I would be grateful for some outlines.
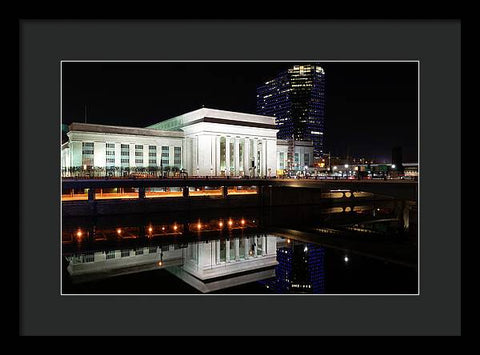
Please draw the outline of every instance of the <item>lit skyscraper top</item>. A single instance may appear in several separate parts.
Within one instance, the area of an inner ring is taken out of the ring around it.
[[[314,158],[320,158],[323,152],[324,136],[325,102],[325,72],[321,66],[308,64],[309,65],[296,65],[282,72],[276,77],[257,88],[257,114],[276,117],[276,122],[279,130],[277,138],[299,141],[312,141],[314,146]]]

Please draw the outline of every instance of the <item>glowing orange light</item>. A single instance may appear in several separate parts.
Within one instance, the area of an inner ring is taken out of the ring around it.
[[[229,226],[232,226],[233,222],[232,220],[229,220],[228,223]]]
[[[223,223],[221,220],[219,223],[219,227],[223,227]]]
[[[242,226],[243,225],[245,224],[245,220],[243,218],[241,221]]]
[[[201,223],[198,223],[197,226],[198,229],[201,229]]]
[[[287,243],[290,243],[291,242],[290,239],[287,239]]]
[[[153,229],[152,227],[149,227],[148,230],[150,233],[154,230]]]
[[[163,264],[162,260],[161,262],[160,260],[157,264],[159,265],[157,266],[162,266]]]
[[[174,225],[173,228],[175,231],[179,228],[178,227],[177,225]]]
[[[82,233],[81,230],[79,230],[76,235],[78,236],[76,237],[80,237],[78,238],[82,237]]]
[[[117,230],[117,234],[121,234],[122,232],[122,231],[119,227]]]
[[[166,230],[165,229],[165,227],[162,227],[162,231]]]

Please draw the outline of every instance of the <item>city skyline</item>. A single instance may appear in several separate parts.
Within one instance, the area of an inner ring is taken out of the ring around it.
[[[270,78],[294,64],[302,64],[302,62],[79,62],[63,62],[62,67],[62,123],[84,122],[86,105],[88,123],[137,127],[144,127],[201,107],[205,107],[250,113],[256,113],[256,88]],[[323,67],[328,76],[326,87],[325,152],[331,152],[332,156],[349,156],[391,161],[391,148],[400,145],[403,149],[404,162],[417,162],[418,151],[417,62],[322,62],[314,62]]]

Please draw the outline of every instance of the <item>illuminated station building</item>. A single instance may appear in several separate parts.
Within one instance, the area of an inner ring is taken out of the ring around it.
[[[277,138],[278,128],[275,121],[276,117],[203,108],[143,128],[80,123],[69,124],[66,142],[62,144],[61,155],[62,177],[75,176],[86,171],[102,176],[126,176],[134,172],[154,173],[158,175],[165,172],[184,172],[190,176],[230,176],[275,177],[285,169],[287,156],[287,142]],[[313,151],[314,147],[312,142],[305,142],[295,148],[295,157],[302,166],[310,164],[313,160]]]
[[[297,153],[296,146],[306,141],[313,142],[313,150],[315,162],[321,158],[324,151],[325,88],[325,72],[323,68],[317,65],[296,65],[282,72],[274,78],[266,82],[261,86],[257,88],[257,113],[262,115],[273,116],[279,131],[277,135],[279,139],[292,141],[295,146],[295,153]],[[301,161],[305,158],[300,154],[298,158],[294,156],[290,157],[294,161],[292,166],[293,170],[300,170],[306,165],[313,165],[314,159]]]

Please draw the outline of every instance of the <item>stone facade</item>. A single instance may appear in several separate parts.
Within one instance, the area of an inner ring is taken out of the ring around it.
[[[71,172],[71,168],[81,169],[110,169],[116,171],[129,171],[143,169],[174,167],[179,171],[184,171],[191,176],[232,176],[273,177],[284,169],[279,157],[286,157],[286,144],[278,141],[274,117],[202,108],[144,128],[123,127],[78,123],[72,123],[67,134],[69,140],[62,145],[61,163],[66,177]],[[299,158],[298,170],[304,166],[306,162],[313,163],[313,146],[311,142],[301,142],[295,146],[295,152]]]

